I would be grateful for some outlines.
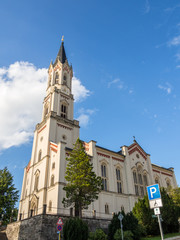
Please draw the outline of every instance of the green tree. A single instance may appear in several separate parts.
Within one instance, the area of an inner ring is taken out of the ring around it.
[[[136,202],[134,207],[133,209],[133,213],[138,220],[139,224],[141,224],[145,229],[147,234],[150,235],[155,235],[159,234],[159,229],[157,219],[152,217],[153,214],[154,216],[154,212],[152,208],[151,210],[149,206],[149,201],[147,195],[142,199],[138,198],[138,202]]]
[[[0,219],[2,220],[2,224],[8,224],[10,221],[15,220],[16,212],[17,214],[17,209],[14,209],[15,204],[17,201],[19,196],[18,195],[18,191],[14,186],[13,181],[13,177],[6,167],[2,170],[0,170]]]
[[[96,229],[96,231],[94,232],[90,232],[88,240],[107,240],[107,236],[102,229]]]
[[[95,200],[98,199],[98,195],[102,188],[102,182],[101,177],[97,177],[94,171],[93,170],[93,166],[91,162],[90,157],[87,155],[83,146],[83,142],[78,138],[70,155],[67,159],[66,157],[67,163],[66,174],[65,178],[67,182],[67,185],[63,188],[66,192],[66,196],[63,200],[64,207],[74,206],[75,208],[75,215],[78,216],[82,217],[82,209],[87,209],[90,204]]]
[[[143,199],[139,199],[137,203],[135,203],[135,207],[133,208],[133,212],[139,222],[145,229],[148,235],[155,235],[159,234],[159,227],[158,223],[157,218],[153,218],[154,213],[153,209],[150,209],[147,194]],[[161,195],[163,206],[160,210],[163,221],[162,224],[164,233],[169,233],[178,231],[178,210],[176,205],[171,197],[164,188],[161,188]]]
[[[123,234],[123,239],[126,240],[133,240],[134,238],[133,234],[129,229],[128,231],[124,231]],[[117,240],[122,240],[122,238],[121,229],[117,229],[116,233],[114,235],[114,239]]]
[[[63,227],[63,239],[66,240],[70,240],[74,239],[79,240],[87,240],[88,238],[88,226],[82,219],[76,218],[69,218],[65,223]]]
[[[133,239],[138,240],[144,234],[144,230],[142,226],[139,223],[138,225],[138,220],[136,218],[133,214],[134,213],[130,212],[126,214],[125,214],[123,210],[121,213],[124,217],[122,221],[123,227],[123,231],[131,231],[133,235]],[[114,236],[117,230],[120,229],[120,219],[119,221],[118,217],[120,213],[120,211],[118,214],[114,214],[113,218],[112,218],[111,222],[108,227],[108,236],[111,240],[115,239]]]
[[[180,188],[179,187],[177,188],[173,188],[175,189],[171,188],[169,189],[168,193],[171,197],[173,201],[177,208],[178,213],[178,217],[180,217]]]

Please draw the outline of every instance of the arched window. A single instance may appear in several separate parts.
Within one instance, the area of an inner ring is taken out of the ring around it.
[[[38,158],[38,162],[41,161],[42,153],[42,152],[43,151],[39,150]]]
[[[142,196],[144,196],[144,188],[143,184],[142,175],[140,171],[138,174],[138,180],[140,192],[141,197]]]
[[[52,175],[51,178],[51,186],[54,186],[54,175]]]
[[[67,76],[65,74],[63,77],[63,84],[66,85],[67,85]]]
[[[155,183],[158,184],[159,184],[159,181],[157,176],[155,179]]]
[[[107,171],[106,166],[107,165],[103,164],[101,166],[101,173],[103,188],[103,190],[107,191]]]
[[[138,187],[137,174],[135,170],[134,169],[133,174],[133,176],[135,189],[135,193],[138,197],[139,193]]]
[[[146,187],[148,184],[147,177],[146,173],[143,173],[142,168],[140,165],[137,169],[134,169],[133,173],[134,185],[135,189],[135,193],[137,196],[141,195],[139,196],[144,196],[146,191]]]
[[[66,118],[67,118],[67,106],[64,104],[62,104],[61,107],[61,117]]]
[[[170,180],[168,178],[166,181],[167,188],[170,188],[171,186]]]
[[[34,190],[37,191],[38,191],[39,177],[39,173],[40,172],[36,173],[35,177]]]
[[[105,214],[109,214],[109,206],[106,202],[105,207]]]
[[[56,85],[59,81],[59,74],[60,73],[56,72],[55,77],[55,83]]]
[[[52,210],[52,201],[49,201],[48,211],[51,212]]]
[[[117,187],[117,191],[118,193],[122,193],[122,186],[121,175],[120,168],[116,168],[116,173]]]

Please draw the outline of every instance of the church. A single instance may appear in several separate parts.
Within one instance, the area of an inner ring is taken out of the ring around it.
[[[74,208],[64,208],[62,202],[65,195],[63,188],[65,184],[66,159],[73,148],[73,145],[79,136],[79,122],[73,118],[74,100],[72,93],[72,84],[73,70],[67,59],[63,39],[60,48],[54,63],[51,61],[48,71],[48,79],[46,93],[43,103],[42,120],[36,126],[34,136],[31,158],[27,166],[24,170],[24,174],[20,201],[18,219],[21,220],[44,213],[48,214],[64,216],[74,216]],[[91,204],[87,210],[83,210],[83,217],[88,217],[106,219],[111,219],[113,213],[123,210],[127,213],[131,211],[139,197],[143,197],[146,193],[146,186],[158,183],[160,187],[177,187],[176,179],[173,168],[165,168],[151,163],[150,155],[141,147],[135,139],[130,146],[122,145],[121,151],[117,152],[98,146],[95,141],[84,142],[85,151],[90,157],[96,174],[102,178],[103,188],[97,200]]]

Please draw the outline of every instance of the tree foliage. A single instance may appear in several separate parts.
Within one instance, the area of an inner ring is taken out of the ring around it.
[[[107,236],[102,229],[96,229],[96,231],[94,232],[90,232],[88,240],[107,240]]]
[[[126,214],[125,214],[123,210],[121,213],[124,217],[122,221],[123,227],[123,231],[131,231],[133,235],[133,239],[138,240],[142,236],[144,232],[142,227],[139,223],[138,225],[138,220],[136,218],[133,214],[134,213],[130,212]],[[116,232],[119,228],[120,230],[120,219],[119,221],[118,217],[120,213],[120,211],[118,214],[114,214],[114,215],[109,226],[108,227],[108,235],[109,239],[113,240]]]
[[[171,188],[169,189],[168,193],[171,197],[173,201],[177,208],[178,213],[178,217],[180,217],[180,187],[176,188],[173,188],[175,189]]]
[[[66,240],[70,240],[74,239],[79,240],[87,240],[88,238],[88,226],[85,222],[78,218],[69,218],[65,223],[63,227],[63,239]]]
[[[102,182],[101,178],[96,176],[95,172],[93,170],[93,166],[90,160],[90,157],[87,155],[83,146],[83,142],[78,138],[74,146],[74,148],[70,154],[70,156],[66,159],[68,162],[66,170],[66,174],[65,178],[67,182],[67,185],[63,188],[66,192],[66,196],[63,200],[64,207],[74,206],[75,208],[75,215],[81,217],[82,215],[82,209],[87,209],[90,204],[95,200],[98,199],[98,195],[102,188]]]
[[[143,199],[139,199],[137,203],[135,203],[135,207],[133,208],[133,212],[137,219],[138,219],[139,223],[143,225],[148,235],[155,235],[159,234],[159,227],[157,218],[151,216],[154,216],[154,212],[153,209],[150,209],[147,194]],[[178,231],[178,210],[176,205],[173,201],[172,197],[167,193],[166,189],[162,188],[161,189],[161,195],[163,206],[160,210],[161,212],[162,220],[163,218],[162,224],[164,233],[169,233]]]
[[[133,240],[134,238],[133,237],[133,233],[129,230],[125,231],[123,231],[123,239],[126,240]],[[121,229],[117,229],[116,233],[114,235],[114,239],[117,240],[122,240],[122,238]]]
[[[18,191],[14,186],[13,181],[13,177],[6,167],[2,170],[0,170],[0,219],[2,220],[2,224],[8,224],[10,221],[15,220],[17,213],[17,209],[14,209],[15,204],[17,201],[19,196],[18,195]]]

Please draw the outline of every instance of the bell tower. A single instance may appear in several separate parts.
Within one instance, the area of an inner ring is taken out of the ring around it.
[[[72,93],[72,81],[73,73],[72,66],[69,65],[66,55],[64,45],[64,40],[63,37],[60,48],[54,63],[51,61],[48,71],[48,80],[46,94],[43,102],[42,121],[36,125],[34,136],[31,158],[27,167],[25,168],[19,210],[19,217],[26,218],[43,212],[45,208],[50,213],[54,214],[59,213],[59,209],[63,209],[62,203],[62,199],[64,195],[63,187],[65,183],[65,179],[64,177],[66,169],[66,155],[67,149],[72,149],[74,144],[79,136],[79,122],[73,118],[74,100]],[[53,206],[53,212],[50,206]]]

